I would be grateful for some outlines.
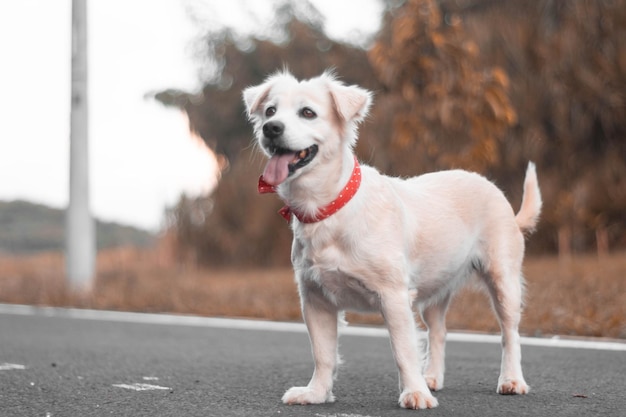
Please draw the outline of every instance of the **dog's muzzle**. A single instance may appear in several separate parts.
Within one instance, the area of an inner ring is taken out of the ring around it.
[[[278,185],[284,181],[298,170],[309,164],[314,158],[318,151],[318,145],[315,144],[303,149],[297,150],[293,150],[288,148],[283,145],[283,136],[285,129],[284,123],[277,121],[269,121],[263,125],[262,129],[264,138],[263,142],[263,146],[270,155],[270,159],[267,164],[263,174],[267,182],[273,185]]]

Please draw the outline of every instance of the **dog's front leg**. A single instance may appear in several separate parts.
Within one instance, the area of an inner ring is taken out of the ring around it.
[[[423,308],[421,313],[423,320],[428,328],[428,364],[424,373],[425,378],[430,389],[433,391],[442,390],[444,381],[445,356],[446,328],[445,317],[450,299],[450,295],[446,295],[441,301]]]
[[[334,402],[334,396],[332,392],[334,374],[337,363],[337,338],[338,312],[337,308],[324,299],[323,295],[302,292],[302,311],[304,320],[308,329],[315,366],[313,375],[308,385],[304,387],[292,387],[283,395],[282,400],[285,404],[317,404],[327,402]]]
[[[397,290],[387,292],[381,295],[382,312],[390,335],[391,345],[399,373],[401,394],[399,398],[399,405],[404,408],[412,409],[437,408],[438,400],[432,395],[422,374],[422,355],[417,343],[417,332],[408,291]]]

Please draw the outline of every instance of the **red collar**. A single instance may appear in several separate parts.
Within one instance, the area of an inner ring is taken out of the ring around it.
[[[305,215],[294,210],[288,206],[285,206],[279,210],[279,214],[285,218],[289,223],[292,214],[296,216],[301,223],[314,223],[326,219],[338,211],[347,204],[358,191],[361,181],[361,172],[359,163],[355,155],[354,162],[354,167],[350,178],[348,182],[336,199],[324,207],[320,208],[314,216]],[[276,193],[276,187],[265,182],[262,175],[258,183],[258,193]]]

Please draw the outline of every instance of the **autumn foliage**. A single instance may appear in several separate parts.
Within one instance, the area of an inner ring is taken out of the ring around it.
[[[281,203],[270,196],[258,196],[254,187],[264,159],[253,147],[251,130],[245,119],[240,97],[243,87],[261,82],[267,75],[287,65],[297,77],[311,77],[332,66],[346,83],[362,85],[376,93],[372,114],[362,127],[357,152],[360,159],[389,174],[407,176],[440,169],[461,168],[479,171],[497,183],[505,192],[515,208],[520,203],[523,174],[528,160],[535,160],[544,197],[544,211],[538,231],[529,244],[530,252],[567,254],[586,251],[603,252],[626,245],[626,0],[532,0],[520,2],[484,0],[408,0],[400,5],[389,1],[383,28],[368,50],[334,42],[325,36],[320,18],[305,20],[284,1],[276,21],[276,32],[286,35],[279,40],[260,37],[244,41],[227,31],[207,37],[207,54],[219,64],[220,72],[197,94],[168,91],[157,96],[162,102],[183,108],[189,115],[191,128],[227,160],[220,185],[213,195],[197,200],[182,199],[170,212],[171,223],[178,236],[180,251],[205,264],[287,265],[290,234],[282,219],[274,213]]]
[[[4,303],[146,312],[163,312],[215,316],[244,317],[288,321],[301,320],[300,306],[292,268],[198,268],[193,262],[183,263],[172,258],[166,237],[156,248],[144,249],[129,247],[101,250],[98,255],[97,277],[91,294],[73,293],[65,280],[63,255],[59,252],[6,257],[0,254],[0,303]],[[582,255],[566,263],[551,256],[526,258],[527,301],[520,330],[523,335],[569,335],[626,338],[624,319],[626,312],[626,281],[623,276],[626,265],[624,252],[599,259],[594,255]],[[470,330],[498,332],[499,328],[487,295],[466,289],[456,297],[447,316],[447,325],[450,330]],[[348,314],[347,319],[352,324],[383,324],[379,314]]]
[[[443,17],[438,5],[432,0],[410,1],[391,19],[368,55],[379,79],[387,89],[389,107],[383,109],[391,115],[389,153],[388,158],[401,168],[399,174],[413,175],[417,172],[445,167],[462,167],[482,172],[488,167],[500,163],[498,149],[507,129],[516,122],[516,113],[508,97],[509,78],[501,68],[489,66],[482,62],[477,43],[469,38],[458,15]]]

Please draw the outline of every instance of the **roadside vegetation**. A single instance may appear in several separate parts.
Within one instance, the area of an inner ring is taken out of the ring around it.
[[[291,321],[301,321],[298,295],[290,267],[245,269],[229,268],[210,269],[175,261],[164,241],[154,249],[120,248],[101,251],[98,257],[98,273],[92,293],[87,296],[71,294],[64,281],[64,260],[61,253],[52,252],[21,256],[0,256],[0,302],[46,306],[72,307],[129,311],[175,313]],[[617,253],[602,257],[582,255],[564,259],[553,257],[528,257],[524,267],[527,284],[527,301],[520,330],[523,334],[533,336],[563,335],[626,338],[626,253]],[[485,294],[466,289],[453,302],[447,320],[449,329],[488,332],[500,331]],[[379,316],[348,314],[350,324],[383,324]]]

